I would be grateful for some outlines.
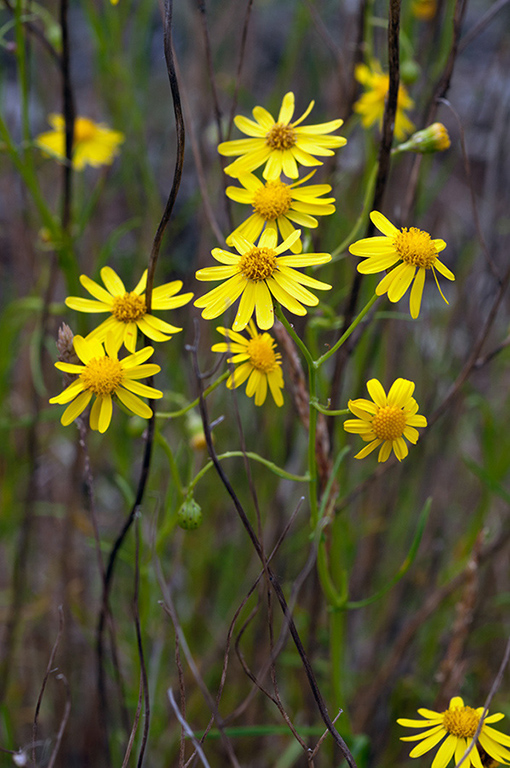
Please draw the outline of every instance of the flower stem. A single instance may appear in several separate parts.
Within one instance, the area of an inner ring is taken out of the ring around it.
[[[340,338],[330,350],[324,354],[317,360],[313,363],[313,367],[317,369],[339,349],[349,337],[374,304],[379,297],[374,293],[372,297]]]

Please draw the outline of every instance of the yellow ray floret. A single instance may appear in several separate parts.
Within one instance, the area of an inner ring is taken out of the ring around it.
[[[80,281],[86,290],[93,296],[95,300],[78,297],[68,297],[65,302],[67,306],[78,311],[89,313],[111,313],[109,317],[87,336],[88,339],[104,340],[108,332],[113,332],[115,339],[124,344],[129,351],[135,352],[138,329],[153,341],[167,341],[176,333],[183,330],[147,313],[145,294],[147,279],[147,269],[133,291],[127,292],[121,278],[109,267],[103,267],[100,273],[105,289],[85,275],[80,276]],[[182,287],[182,281],[174,281],[155,288],[152,293],[151,310],[168,310],[183,306],[191,300],[193,293],[175,295]]]
[[[160,372],[160,367],[155,364],[144,364],[154,351],[152,347],[146,347],[138,352],[119,360],[118,355],[120,344],[115,339],[113,333],[108,333],[104,347],[97,339],[88,340],[76,335],[73,340],[74,350],[84,365],[61,362],[55,363],[55,367],[69,374],[74,374],[78,377],[62,393],[50,399],[51,404],[63,404],[70,403],[62,415],[61,422],[64,426],[71,424],[87,407],[93,396],[95,396],[89,419],[91,429],[104,433],[111,422],[114,395],[128,409],[142,418],[150,418],[153,410],[137,396],[155,399],[162,398],[162,392],[139,382],[138,379],[146,378]]]
[[[456,696],[451,699],[447,711],[437,712],[422,708],[417,710],[423,719],[397,719],[398,723],[405,727],[426,729],[412,736],[400,737],[404,741],[413,741],[420,742],[411,750],[410,757],[419,757],[440,744],[439,748],[432,763],[432,768],[445,768],[453,758],[454,765],[460,762],[477,729],[484,707],[474,708],[464,705],[462,697]],[[479,747],[499,764],[510,765],[510,737],[488,725],[503,720],[504,714],[496,713],[485,717],[475,744],[463,764],[467,768],[482,768],[487,762],[482,763]]]
[[[249,320],[248,327],[249,338],[227,328],[218,327],[217,331],[226,337],[227,341],[218,343],[212,347],[212,351],[232,354],[226,362],[237,366],[230,376],[227,381],[227,387],[231,389],[237,388],[247,380],[246,393],[249,397],[255,396],[255,405],[260,406],[265,402],[268,387],[277,406],[283,406],[282,389],[284,385],[281,364],[281,354],[275,351],[276,344],[270,334],[258,332],[253,320]]]
[[[426,271],[431,269],[442,298],[448,303],[440,289],[436,274],[436,270],[449,280],[455,280],[455,276],[439,259],[437,254],[447,247],[443,239],[434,239],[426,232],[413,227],[398,229],[381,213],[374,211],[370,215],[372,222],[384,235],[359,240],[349,247],[350,252],[365,259],[357,268],[360,273],[373,274],[384,271],[398,265],[385,275],[376,288],[377,295],[387,294],[390,302],[398,302],[413,283],[410,295],[410,313],[413,318],[418,318],[420,310]]]
[[[382,72],[381,66],[378,61],[372,61],[370,67],[366,64],[358,64],[355,70],[355,77],[363,86],[364,92],[354,105],[354,111],[361,115],[362,126],[368,128],[377,123],[381,129],[385,107],[386,99],[389,87],[389,75]],[[414,106],[414,102],[409,96],[404,85],[400,83],[398,94],[394,133],[398,141],[404,140],[405,136],[413,131],[414,125],[406,115],[405,111],[410,109]]]
[[[252,206],[252,214],[232,234],[241,234],[248,240],[255,242],[264,229],[278,229],[283,240],[293,234],[296,224],[300,227],[316,228],[318,224],[316,216],[328,215],[335,212],[335,198],[323,196],[331,192],[331,186],[326,184],[302,185],[314,175],[315,171],[297,182],[288,185],[279,179],[263,183],[252,172],[239,177],[242,187],[228,186],[225,193],[234,201]],[[301,237],[291,247],[292,253],[301,253],[303,248]],[[227,238],[227,245],[232,245],[232,235]]]
[[[295,107],[294,93],[290,92],[284,96],[277,120],[266,110],[258,105],[252,112],[254,121],[242,116],[236,116],[234,121],[238,129],[251,138],[221,142],[218,148],[219,153],[226,156],[241,156],[225,168],[225,172],[234,177],[238,177],[264,165],[263,178],[270,181],[280,178],[282,173],[291,178],[298,178],[298,164],[305,166],[314,166],[323,164],[317,157],[330,156],[334,154],[332,150],[346,144],[345,137],[327,135],[339,128],[343,123],[342,118],[320,124],[305,126],[300,125],[315,105],[313,100],[299,119],[292,121]]]
[[[418,414],[419,406],[413,396],[415,384],[411,381],[399,377],[391,387],[387,396],[380,382],[376,379],[369,380],[366,386],[372,400],[362,399],[348,400],[348,408],[358,418],[345,421],[344,428],[347,432],[358,434],[368,444],[354,458],[363,459],[379,446],[378,462],[385,462],[393,451],[399,462],[408,455],[408,448],[404,438],[415,444],[419,437],[417,427],[427,427],[426,417]]]
[[[273,297],[294,315],[306,315],[306,306],[317,306],[319,299],[304,286],[327,291],[331,286],[300,272],[296,268],[327,263],[332,255],[325,253],[313,253],[298,255],[280,255],[294,244],[300,236],[300,230],[296,230],[284,242],[277,246],[277,232],[273,229],[266,229],[262,234],[257,246],[239,234],[232,234],[231,239],[237,254],[218,248],[212,250],[212,256],[224,266],[214,266],[198,270],[195,277],[201,281],[225,281],[194,302],[195,306],[203,309],[202,314],[203,319],[213,319],[219,316],[241,296],[239,306],[233,325],[233,331],[242,331],[247,325],[255,311],[257,326],[264,331],[270,329],[274,323]]]
[[[74,123],[74,135],[72,157],[73,167],[77,170],[82,170],[87,165],[94,167],[112,164],[114,159],[119,153],[119,147],[124,140],[124,133],[112,130],[107,126],[84,117],[77,117]],[[66,160],[65,147],[65,120],[61,114],[51,114],[48,119],[54,130],[38,135],[35,140],[36,145],[46,153],[60,160]]]

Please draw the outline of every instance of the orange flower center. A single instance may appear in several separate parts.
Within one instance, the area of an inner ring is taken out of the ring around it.
[[[282,150],[290,149],[292,147],[296,144],[296,132],[292,126],[282,123],[275,123],[266,135],[266,144],[273,149]]]
[[[133,292],[127,292],[123,295],[114,297],[112,309],[112,314],[118,321],[126,323],[138,320],[146,314],[146,307],[145,298]]]
[[[74,129],[74,140],[75,144],[86,141],[90,141],[96,137],[97,128],[93,121],[86,118],[80,118],[80,117],[75,120]]]
[[[408,230],[405,226],[396,236],[393,241],[395,249],[403,261],[411,265],[428,269],[434,264],[437,256],[437,251],[428,233],[413,227]]]
[[[449,709],[442,713],[443,717],[443,724],[448,733],[460,738],[472,738],[476,731],[480,717],[475,709],[464,705],[463,707],[454,709]]]
[[[406,425],[406,417],[402,409],[392,405],[388,405],[379,408],[372,421],[372,427],[375,434],[378,439],[387,440],[392,441],[402,437],[403,432]]]
[[[253,207],[256,212],[267,221],[273,221],[279,217],[287,213],[291,206],[292,200],[292,196],[290,186],[279,181],[266,182],[264,186],[257,189],[254,194],[253,201]]]
[[[246,278],[253,281],[260,281],[272,276],[277,267],[277,262],[274,250],[269,248],[261,248],[255,247],[242,255],[239,261],[239,268]]]
[[[280,364],[281,355],[274,352],[274,343],[269,334],[259,334],[248,342],[247,349],[250,359],[250,363],[256,368],[266,373],[274,371]]]
[[[79,377],[83,382],[86,389],[99,396],[112,395],[122,382],[123,376],[123,371],[121,363],[118,359],[111,358],[106,356],[91,359]]]

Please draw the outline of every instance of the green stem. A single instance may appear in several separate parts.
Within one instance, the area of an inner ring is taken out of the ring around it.
[[[184,490],[182,486],[178,469],[172,449],[164,437],[159,430],[155,430],[155,442],[162,447],[165,454],[168,460],[172,477],[176,488],[180,497],[184,498]]]
[[[198,398],[179,410],[171,412],[156,412],[156,418],[167,418],[165,419],[175,418],[184,415],[189,411],[199,405],[200,399]],[[204,397],[207,397],[222,382],[230,375],[230,371],[226,371],[212,384],[204,390]]]
[[[379,297],[374,292],[374,294],[365,306],[340,338],[330,350],[321,356],[318,360],[313,363],[314,368],[317,369],[338,350],[349,337],[374,304]]]
[[[335,250],[331,253],[332,261],[336,260],[339,255],[344,252],[347,247],[355,240],[367,221],[368,210],[372,201],[378,167],[378,163],[374,162],[368,179],[363,203],[363,207],[361,212],[353,227],[347,236]]]
[[[319,412],[325,415],[330,416],[340,416],[347,415],[350,413],[349,409],[345,409],[331,410],[321,405],[318,402],[312,401],[310,403],[312,407],[313,407]]]
[[[262,457],[258,454],[251,452],[233,451],[229,451],[217,456],[220,461],[228,458],[241,457],[246,457],[264,465],[276,475],[284,479],[291,480],[297,482],[309,482],[309,475],[295,475],[284,470],[272,462]],[[189,493],[196,485],[199,481],[214,465],[212,461],[208,461],[206,465],[200,470],[187,487]]]

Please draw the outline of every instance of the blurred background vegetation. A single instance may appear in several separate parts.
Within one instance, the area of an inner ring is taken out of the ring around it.
[[[48,665],[51,670],[37,716],[36,765],[122,766],[139,699],[140,665],[133,605],[136,576],[136,529],[140,535],[139,616],[150,699],[150,726],[144,764],[152,766],[184,765],[180,725],[166,693],[171,689],[191,728],[200,736],[211,718],[210,699],[215,701],[227,652],[228,665],[218,708],[227,730],[222,740],[215,724],[203,747],[210,766],[307,766],[307,758],[274,703],[251,681],[246,668],[274,695],[267,665],[271,650],[270,627],[276,640],[283,625],[277,603],[268,603],[264,578],[252,591],[261,567],[217,474],[208,470],[193,489],[205,519],[197,530],[181,530],[176,521],[184,490],[209,458],[194,438],[201,430],[198,408],[170,418],[199,394],[187,346],[195,342],[198,317],[199,364],[204,371],[218,363],[210,348],[220,337],[191,304],[168,318],[184,330],[168,344],[155,346],[163,391],[150,477],[139,515],[120,549],[110,594],[117,662],[108,638],[105,648],[107,717],[98,697],[96,643],[103,588],[91,517],[90,478],[104,564],[132,506],[142,463],[145,423],[117,409],[107,434],[88,433],[86,455],[77,428],[60,426],[61,409],[46,402],[61,389],[55,341],[62,320],[78,334],[90,331],[94,320],[65,308],[66,295],[85,295],[76,278],[83,273],[95,278],[108,263],[133,288],[146,264],[172,181],[175,161],[175,124],[163,49],[162,9],[152,0],[73,0],[69,9],[71,79],[77,113],[124,132],[126,140],[113,166],[74,173],[72,223],[65,249],[46,239],[42,214],[8,152],[3,151],[0,180],[0,621],[0,747],[23,754],[30,765],[34,715]],[[312,562],[306,484],[283,479],[252,461],[249,480],[242,456],[222,462],[254,526],[255,488],[266,551],[271,551],[294,516],[272,563],[287,595],[299,584],[293,615],[332,717],[344,709],[336,724],[362,768],[409,762],[395,718],[413,716],[418,706],[443,709],[453,694],[481,707],[500,665],[510,627],[510,592],[508,298],[499,287],[508,269],[509,234],[510,10],[505,2],[438,0],[425,20],[416,13],[417,2],[403,1],[401,14],[401,74],[416,105],[410,115],[417,128],[425,127],[436,86],[450,62],[454,65],[446,103],[437,104],[437,117],[447,126],[453,146],[434,156],[398,155],[392,161],[383,211],[395,224],[420,227],[447,241],[444,259],[458,279],[445,287],[448,307],[428,280],[419,321],[409,319],[406,298],[397,307],[383,301],[352,341],[343,380],[336,378],[334,359],[320,374],[320,402],[326,403],[336,385],[336,408],[344,408],[349,397],[365,397],[365,382],[375,375],[387,388],[398,375],[415,381],[420,412],[435,418],[405,462],[377,468],[375,456],[354,462],[355,439],[343,433],[342,418],[329,418],[331,455],[350,445],[338,475],[339,490],[328,542],[332,575],[348,574],[350,602],[365,600],[389,582],[408,555],[427,498],[432,501],[419,549],[406,575],[377,603],[342,612],[333,625]],[[261,104],[274,114],[287,90],[295,91],[298,115],[315,99],[312,123],[343,117],[348,144],[318,170],[314,180],[332,184],[337,211],[308,236],[309,250],[335,252],[358,219],[380,141],[377,126],[365,131],[351,108],[360,93],[353,66],[371,54],[387,67],[387,3],[376,1],[215,0],[174,4],[173,37],[187,135],[183,179],[157,267],[156,284],[176,279],[200,296],[205,290],[193,278],[195,269],[211,263],[210,251],[246,214],[223,195],[226,182],[216,147],[220,138],[239,136],[230,119]],[[20,153],[27,152],[48,210],[60,216],[63,169],[27,140],[46,130],[48,113],[62,112],[62,79],[59,65],[41,38],[62,53],[59,2],[3,2],[0,12],[1,114]],[[307,433],[297,414],[285,358],[285,406],[278,410],[270,399],[260,409],[240,390],[232,394],[221,383],[207,399],[217,453],[247,448],[294,474],[305,474]],[[344,250],[317,275],[334,286],[328,297],[294,326],[317,356],[336,340],[358,262]],[[294,645],[287,639],[276,660],[275,675],[283,708],[306,743],[314,747],[324,729]],[[317,766],[341,765],[342,757],[327,735],[314,761]],[[491,707],[510,716],[508,671]],[[136,764],[147,713],[144,709],[129,764]],[[360,306],[370,298],[377,281],[364,278]],[[459,45],[452,54],[454,15],[461,16]],[[1,766],[22,757],[3,752]],[[341,648],[332,667],[331,642]],[[55,658],[49,657],[63,622]],[[182,661],[176,661],[176,632]]]

